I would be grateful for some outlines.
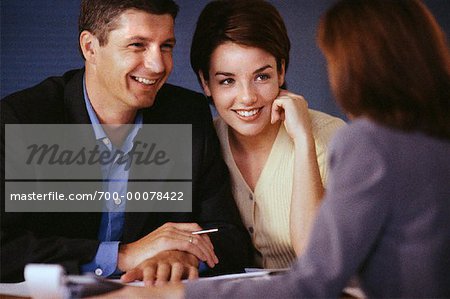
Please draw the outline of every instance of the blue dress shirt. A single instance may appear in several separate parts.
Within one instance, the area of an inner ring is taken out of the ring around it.
[[[126,197],[129,171],[126,167],[127,163],[117,163],[120,157],[123,162],[127,157],[127,155],[133,146],[133,141],[142,125],[143,121],[142,113],[138,113],[133,126],[120,149],[116,148],[111,142],[102,127],[88,97],[84,83],[83,81],[84,97],[86,106],[94,131],[97,142],[101,151],[109,151],[113,158],[116,154],[117,159],[107,164],[101,165],[101,169],[103,182],[103,192],[109,192],[110,200],[106,201],[103,210],[101,222],[98,234],[98,238],[101,242],[94,259],[89,263],[81,266],[81,273],[94,273],[98,276],[109,276],[113,274],[120,274],[117,268],[119,241],[123,232],[123,226],[125,218],[125,208],[126,200],[121,200]],[[118,194],[117,200],[113,200],[113,194]]]
[[[122,235],[125,216],[125,206],[126,200],[121,200],[121,198],[126,198],[129,170],[125,167],[128,163],[116,163],[118,159],[111,163],[101,166],[103,185],[103,192],[108,192],[112,200],[114,192],[117,192],[119,200],[117,201],[111,200],[107,201],[103,210],[101,222],[98,235],[98,238],[101,242],[94,259],[90,262],[81,266],[81,273],[94,273],[98,276],[108,277],[108,276],[121,274],[117,267],[119,241]],[[137,114],[133,128],[130,131],[123,144],[121,149],[115,148],[104,131],[92,106],[88,97],[84,80],[83,81],[84,100],[100,151],[109,151],[112,156],[119,152],[124,154],[122,162],[133,146],[133,141],[137,134],[143,123],[143,116],[141,112]],[[208,265],[202,261],[199,264],[199,273],[209,269]],[[116,156],[120,159],[120,154]]]

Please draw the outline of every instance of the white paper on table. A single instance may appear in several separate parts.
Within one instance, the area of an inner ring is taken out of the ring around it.
[[[255,272],[267,272],[271,274],[280,273],[285,272],[290,270],[290,268],[246,268],[244,269],[246,273]]]
[[[198,281],[203,281],[224,280],[231,280],[247,278],[251,278],[265,276],[270,274],[272,272],[262,270],[260,271],[254,271],[246,273],[242,273],[230,274],[207,277],[204,277],[198,278]],[[135,281],[128,283],[124,283],[125,285],[136,286],[144,286],[144,283],[141,281]],[[119,283],[121,283],[120,279],[112,279],[112,281]],[[181,282],[188,282],[188,280],[184,280]]]

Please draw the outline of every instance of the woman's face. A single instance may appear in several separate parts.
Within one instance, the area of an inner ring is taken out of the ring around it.
[[[271,110],[272,103],[279,93],[279,87],[284,83],[284,66],[278,71],[275,57],[262,49],[243,46],[228,41],[216,48],[211,57],[208,82],[202,79],[202,84],[206,95],[212,97],[216,108],[221,117],[236,133],[246,136],[255,136],[265,132],[270,128]]]

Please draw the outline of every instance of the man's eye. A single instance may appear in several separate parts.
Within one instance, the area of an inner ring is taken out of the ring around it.
[[[228,78],[223,80],[222,80],[219,82],[221,86],[222,85],[230,85],[234,83],[234,79]]]
[[[270,79],[270,75],[266,74],[259,74],[258,76],[257,74],[256,80],[259,81],[265,81],[269,79]]]
[[[140,48],[144,47],[144,44],[142,43],[134,43],[130,44],[130,46],[136,48]]]

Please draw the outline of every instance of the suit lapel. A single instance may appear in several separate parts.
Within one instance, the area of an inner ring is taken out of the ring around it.
[[[86,107],[84,99],[83,87],[84,69],[76,73],[73,77],[67,84],[65,88],[64,95],[64,102],[66,123],[71,124],[89,124],[91,123]]]
[[[90,124],[91,122],[87,110],[84,99],[83,85],[84,69],[82,69],[75,74],[66,84],[64,92],[64,109],[65,113],[64,118],[66,124]],[[91,212],[87,213],[77,213],[80,220],[77,224],[84,227],[84,229],[89,230],[96,229],[96,236],[98,233],[98,228],[100,227],[101,213],[99,212]],[[92,145],[95,140],[95,135],[92,129],[88,135],[84,132],[79,132],[74,135],[65,137],[75,140],[80,140],[80,144]],[[100,179],[102,178],[100,168],[98,168],[98,172],[96,176]],[[98,185],[98,190],[102,192],[102,184],[100,181]]]

